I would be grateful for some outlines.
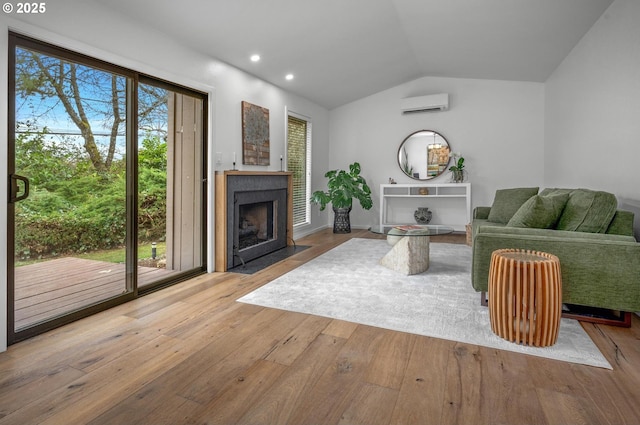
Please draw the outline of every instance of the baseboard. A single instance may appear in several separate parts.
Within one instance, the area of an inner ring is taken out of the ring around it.
[[[330,225],[325,225],[313,228],[299,229],[295,229],[294,227],[294,235],[293,240],[297,240],[330,227]]]

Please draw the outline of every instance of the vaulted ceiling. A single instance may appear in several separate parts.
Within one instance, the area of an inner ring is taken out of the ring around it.
[[[330,109],[423,76],[435,76],[544,82],[614,0],[191,0],[169,1],[145,0],[92,0],[135,20],[159,30],[193,49],[218,59]],[[250,61],[251,54],[260,54],[260,62]],[[289,72],[295,76],[291,81],[284,78]]]

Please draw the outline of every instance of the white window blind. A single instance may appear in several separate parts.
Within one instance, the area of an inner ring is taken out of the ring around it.
[[[288,115],[287,136],[287,170],[293,173],[293,214],[294,226],[306,224],[310,224],[310,206],[309,199],[311,195],[310,173],[311,169],[311,121],[297,116]]]

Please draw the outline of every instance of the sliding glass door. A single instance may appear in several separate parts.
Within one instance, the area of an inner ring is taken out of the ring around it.
[[[203,128],[202,121],[204,104],[202,99],[146,79],[139,86],[139,99],[143,100],[139,105],[138,152],[138,239],[137,283],[141,289],[162,283],[184,272],[203,267],[203,236],[204,210],[202,184],[203,178]],[[153,109],[146,108],[153,100],[157,101]]]
[[[10,38],[9,173],[10,187],[8,204],[9,336],[10,343],[131,299],[141,293],[203,271],[204,245],[204,122],[206,99],[205,95],[11,33]]]

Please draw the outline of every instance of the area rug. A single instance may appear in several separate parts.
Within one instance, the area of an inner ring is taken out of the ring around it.
[[[251,304],[326,317],[398,331],[472,344],[569,362],[610,369],[612,367],[576,320],[562,318],[558,339],[555,345],[545,348],[524,346],[503,340],[491,331],[488,308],[480,306],[480,295],[473,290],[470,282],[471,248],[460,244],[430,243],[430,269],[418,275],[406,276],[378,264],[379,260],[390,248],[385,240],[354,238],[242,297],[238,301]]]

